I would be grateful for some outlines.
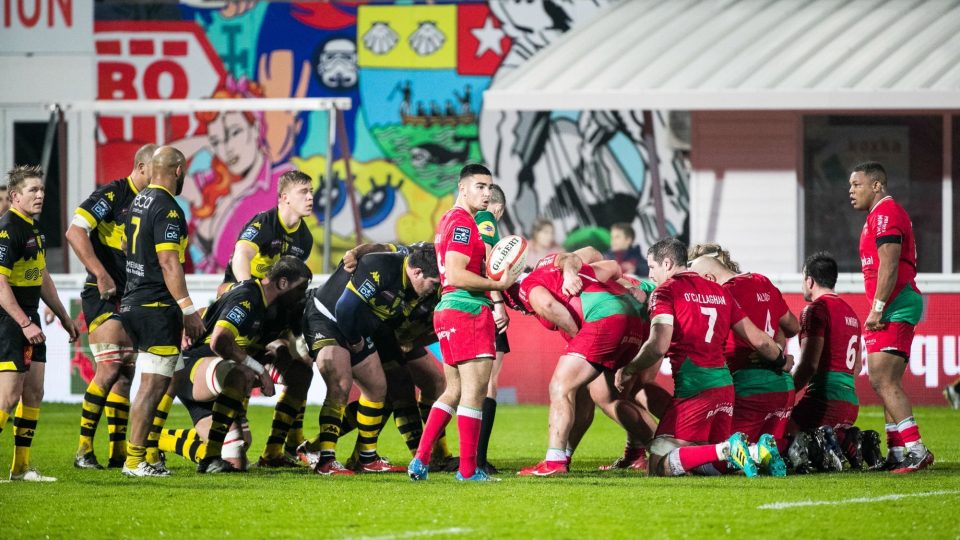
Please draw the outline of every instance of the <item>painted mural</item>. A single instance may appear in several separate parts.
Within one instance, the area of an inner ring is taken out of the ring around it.
[[[634,111],[572,112],[568,111],[508,112],[483,110],[482,94],[490,85],[521,67],[537,52],[604,9],[609,0],[495,1],[490,2],[375,4],[228,2],[184,2],[174,8],[130,12],[98,10],[95,28],[99,99],[178,98],[350,97],[355,106],[344,115],[363,241],[413,242],[432,239],[434,225],[454,201],[457,171],[466,162],[483,162],[491,166],[508,199],[507,230],[526,235],[538,217],[553,218],[561,235],[580,227],[606,227],[617,221],[633,222],[640,245],[651,245],[659,236],[654,196],[662,192],[662,225],[670,234],[686,234],[688,165],[686,152],[672,145],[665,116]],[[331,227],[333,262],[356,243],[353,210],[346,193],[346,168],[338,146],[331,178],[326,178],[327,116],[324,112],[284,111],[253,113],[148,114],[98,118],[98,177],[102,183],[128,174],[133,153],[141,143],[161,141],[179,147],[190,160],[181,203],[188,211],[191,232],[190,257],[194,272],[222,272],[241,227],[252,215],[275,204],[277,178],[289,168],[300,168],[315,178],[316,215],[308,221],[317,244],[310,266],[320,271],[324,227]],[[321,211],[328,189],[335,204],[329,224]],[[662,190],[653,190],[651,163],[657,162]]]

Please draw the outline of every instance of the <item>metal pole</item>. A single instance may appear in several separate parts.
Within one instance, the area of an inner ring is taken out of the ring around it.
[[[343,111],[338,109],[336,112],[337,124],[341,154],[341,158],[344,160],[346,179],[346,187],[350,202],[354,218],[355,240],[355,245],[358,246],[362,243],[362,222],[357,201],[350,161],[351,157],[349,147],[349,141],[347,136]]]
[[[643,126],[642,130],[644,143],[647,149],[649,160],[650,179],[652,183],[652,195],[653,195],[657,227],[660,238],[666,238],[667,234],[662,189],[659,166],[659,158],[656,146],[654,127],[654,115],[652,111],[648,110],[643,110]]]
[[[44,174],[43,183],[45,187],[54,141],[54,138],[57,134],[59,106],[52,108],[45,135],[41,158],[41,164]]]
[[[324,182],[324,223],[323,254],[322,273],[329,274],[331,266],[330,262],[330,258],[332,235],[332,195],[335,184],[335,180],[333,176],[334,146],[336,135],[336,115],[334,110],[328,111],[328,138],[326,164],[326,168]]]

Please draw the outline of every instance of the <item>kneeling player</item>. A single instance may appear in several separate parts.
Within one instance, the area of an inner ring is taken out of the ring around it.
[[[263,280],[252,279],[237,284],[219,298],[205,313],[204,320],[207,330],[202,338],[184,352],[183,367],[174,375],[177,395],[190,412],[197,434],[206,441],[206,451],[197,468],[198,473],[231,472],[244,469],[243,438],[236,419],[244,410],[244,402],[255,383],[259,382],[264,395],[273,396],[274,388],[270,373],[262,364],[248,354],[259,340],[268,306],[277,301],[284,309],[292,309],[301,303],[312,274],[306,265],[295,257],[285,256],[270,269]]]
[[[675,385],[674,398],[661,420],[651,447],[650,474],[664,476],[677,476],[689,473],[718,474],[726,470],[728,463],[752,476],[757,474],[757,464],[751,456],[746,437],[741,433],[731,434],[734,393],[731,374],[724,361],[723,346],[731,330],[744,339],[775,367],[781,367],[788,361],[780,348],[745,316],[730,294],[720,286],[686,270],[687,248],[680,240],[670,238],[656,243],[647,251],[651,278],[658,285],[650,299],[651,333],[636,359],[624,369],[623,376],[627,382],[634,373],[655,363],[665,356],[670,359]],[[761,450],[769,460],[782,461],[775,445]],[[770,470],[782,469],[783,464],[770,466]]]

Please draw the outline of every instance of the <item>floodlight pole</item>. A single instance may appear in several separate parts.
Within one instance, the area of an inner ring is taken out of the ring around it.
[[[326,166],[324,184],[324,222],[322,262],[322,274],[329,274],[331,266],[330,262],[332,233],[332,196],[334,185],[333,169],[334,151],[334,144],[336,136],[336,130],[337,116],[335,109],[328,112],[328,132]]]

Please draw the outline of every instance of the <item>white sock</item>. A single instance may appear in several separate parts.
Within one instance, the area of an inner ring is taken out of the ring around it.
[[[566,462],[566,455],[564,450],[556,448],[548,448],[545,459],[547,461],[555,461]]]
[[[670,471],[672,476],[681,476],[685,475],[685,470],[681,462],[679,453],[679,449],[674,449],[667,455],[668,465],[669,463]]]
[[[729,441],[725,441],[718,444],[715,447],[717,455],[719,461],[726,461],[730,454],[730,446]]]
[[[574,452],[574,450],[573,448],[568,446],[565,450],[565,457],[569,459],[570,458],[571,458]]]
[[[750,457],[757,463],[760,463],[759,449],[756,444],[751,444],[748,448]]]

